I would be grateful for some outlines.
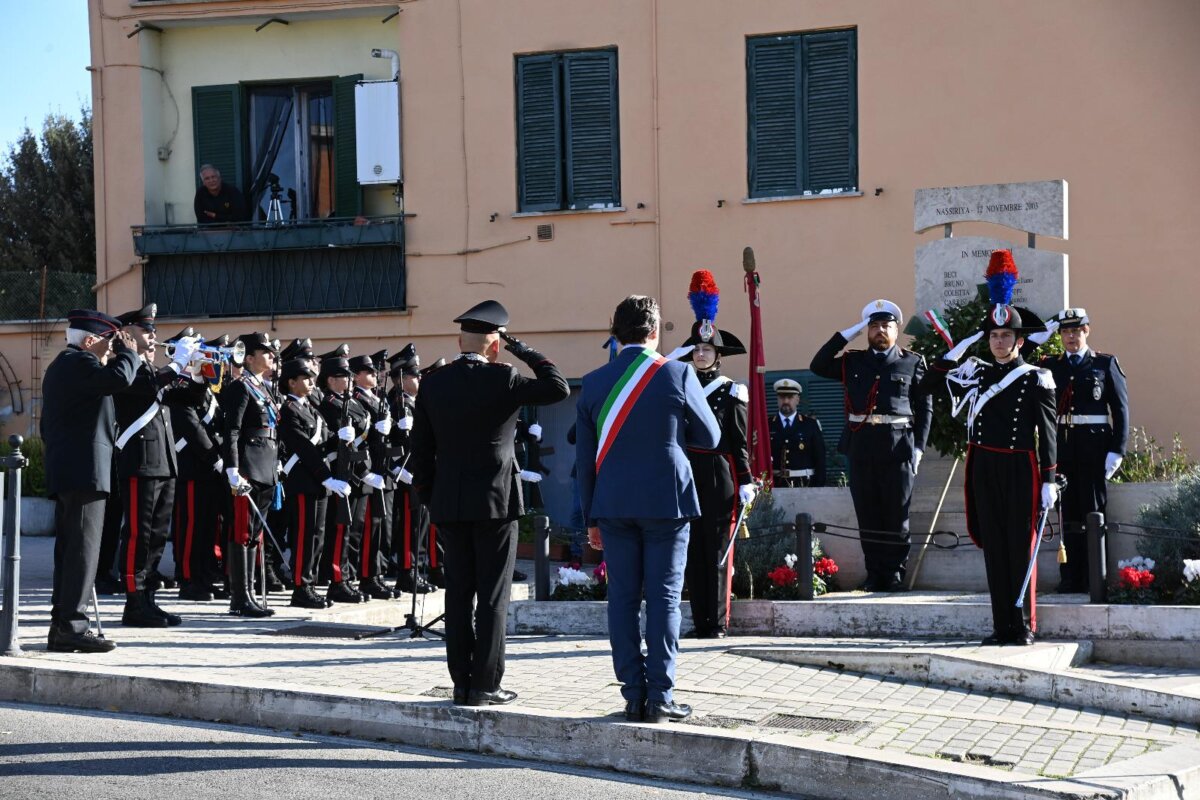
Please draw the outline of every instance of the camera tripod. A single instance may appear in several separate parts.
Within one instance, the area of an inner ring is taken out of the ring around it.
[[[282,191],[278,184],[272,184],[270,188],[271,195],[269,200],[266,219],[266,224],[271,225],[282,225],[284,221],[282,210],[282,202],[281,195]]]

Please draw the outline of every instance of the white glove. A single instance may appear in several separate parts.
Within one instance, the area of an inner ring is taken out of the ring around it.
[[[1028,341],[1040,346],[1050,339],[1059,328],[1060,322],[1051,320],[1045,323],[1046,331],[1031,334],[1027,337]]]
[[[394,476],[401,482],[408,485],[411,485],[413,481],[413,474],[404,468],[396,468],[393,472]]]
[[[390,417],[386,417],[374,423],[376,431],[385,436],[390,434],[392,427],[392,421]]]
[[[543,475],[539,472],[526,470],[520,470],[519,474],[520,480],[533,483],[538,483],[543,479]]]
[[[757,487],[752,482],[739,487],[738,494],[740,503],[744,506],[750,504],[756,496],[757,492]]]
[[[1105,480],[1111,480],[1120,467],[1123,462],[1123,456],[1117,453],[1109,452],[1106,457],[1105,468]]]
[[[355,431],[353,427],[348,425],[337,430],[337,435],[339,439],[345,442],[352,442],[355,438]]]
[[[413,420],[412,416],[407,414],[396,421],[396,426],[398,430],[406,431],[411,429]]]
[[[862,333],[869,323],[869,319],[863,319],[862,321],[838,333],[848,342]]]
[[[530,435],[540,442],[542,438],[543,430],[541,424],[534,423],[528,426],[528,431]]]
[[[350,493],[350,486],[347,482],[332,477],[322,481],[322,485],[332,493],[345,497]]]
[[[223,458],[218,457],[216,461],[213,466],[215,472],[220,473],[223,471],[223,464],[224,466]]]
[[[923,457],[923,451],[920,449],[914,449],[911,465],[912,472],[915,477],[918,474],[921,461]]]
[[[375,473],[369,473],[363,478],[363,482],[369,486],[377,490],[382,490],[385,484],[385,480],[383,476]]]
[[[242,479],[237,469],[233,468],[224,470],[231,488],[237,488],[241,482]]]
[[[197,351],[200,345],[200,341],[198,337],[183,337],[175,342],[172,357],[172,363],[176,365],[181,370],[187,366]]]
[[[945,359],[952,361],[958,361],[965,355],[966,351],[984,335],[984,331],[980,330],[974,334],[962,340],[946,354]]]
[[[1051,509],[1058,500],[1059,490],[1057,484],[1050,482],[1042,484],[1041,495],[1041,509]]]

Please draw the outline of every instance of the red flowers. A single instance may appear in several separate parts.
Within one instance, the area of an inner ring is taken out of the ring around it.
[[[839,569],[834,560],[828,557],[822,557],[814,561],[813,566],[813,573],[823,578],[828,578],[838,573]]]
[[[1119,578],[1121,588],[1138,590],[1137,589],[1148,589],[1153,582],[1155,576],[1149,570],[1139,569],[1131,566],[1127,566],[1120,569]]]
[[[798,574],[795,570],[785,566],[780,566],[770,572],[767,576],[776,586],[781,587],[789,586],[795,584],[798,579]]]

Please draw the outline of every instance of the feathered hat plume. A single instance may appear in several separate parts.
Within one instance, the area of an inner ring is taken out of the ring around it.
[[[1011,250],[994,250],[991,255],[985,275],[989,291],[989,297],[992,305],[1011,305],[1013,291],[1018,278],[1018,271],[1013,258]]]
[[[688,298],[690,304],[698,321],[715,321],[718,312],[719,302],[719,289],[711,272],[707,270],[698,270],[693,273],[689,287]]]

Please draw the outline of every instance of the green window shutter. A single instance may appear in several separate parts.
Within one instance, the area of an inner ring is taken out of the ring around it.
[[[817,192],[826,189],[857,188],[857,104],[856,81],[856,32],[851,30],[804,35],[803,42],[802,80],[805,178],[803,184],[805,190]]]
[[[516,61],[516,102],[518,197],[518,207],[521,212],[555,210],[564,208],[562,120],[559,56],[555,55],[520,56]]]
[[[353,217],[362,214],[362,191],[357,179],[355,84],[364,77],[359,74],[336,78],[333,82],[334,128],[334,214],[339,217]]]
[[[242,91],[238,84],[198,86],[192,88],[192,106],[196,180],[199,187],[199,168],[205,164],[213,164],[221,173],[224,181],[244,192],[245,186],[243,139],[244,135]]]
[[[567,208],[584,208],[596,203],[620,205],[618,90],[616,50],[565,53],[562,57],[565,105],[565,121]]]
[[[747,40],[748,149],[748,183],[750,197],[787,196],[801,194],[801,172],[798,73],[800,43],[796,37],[761,37]]]

